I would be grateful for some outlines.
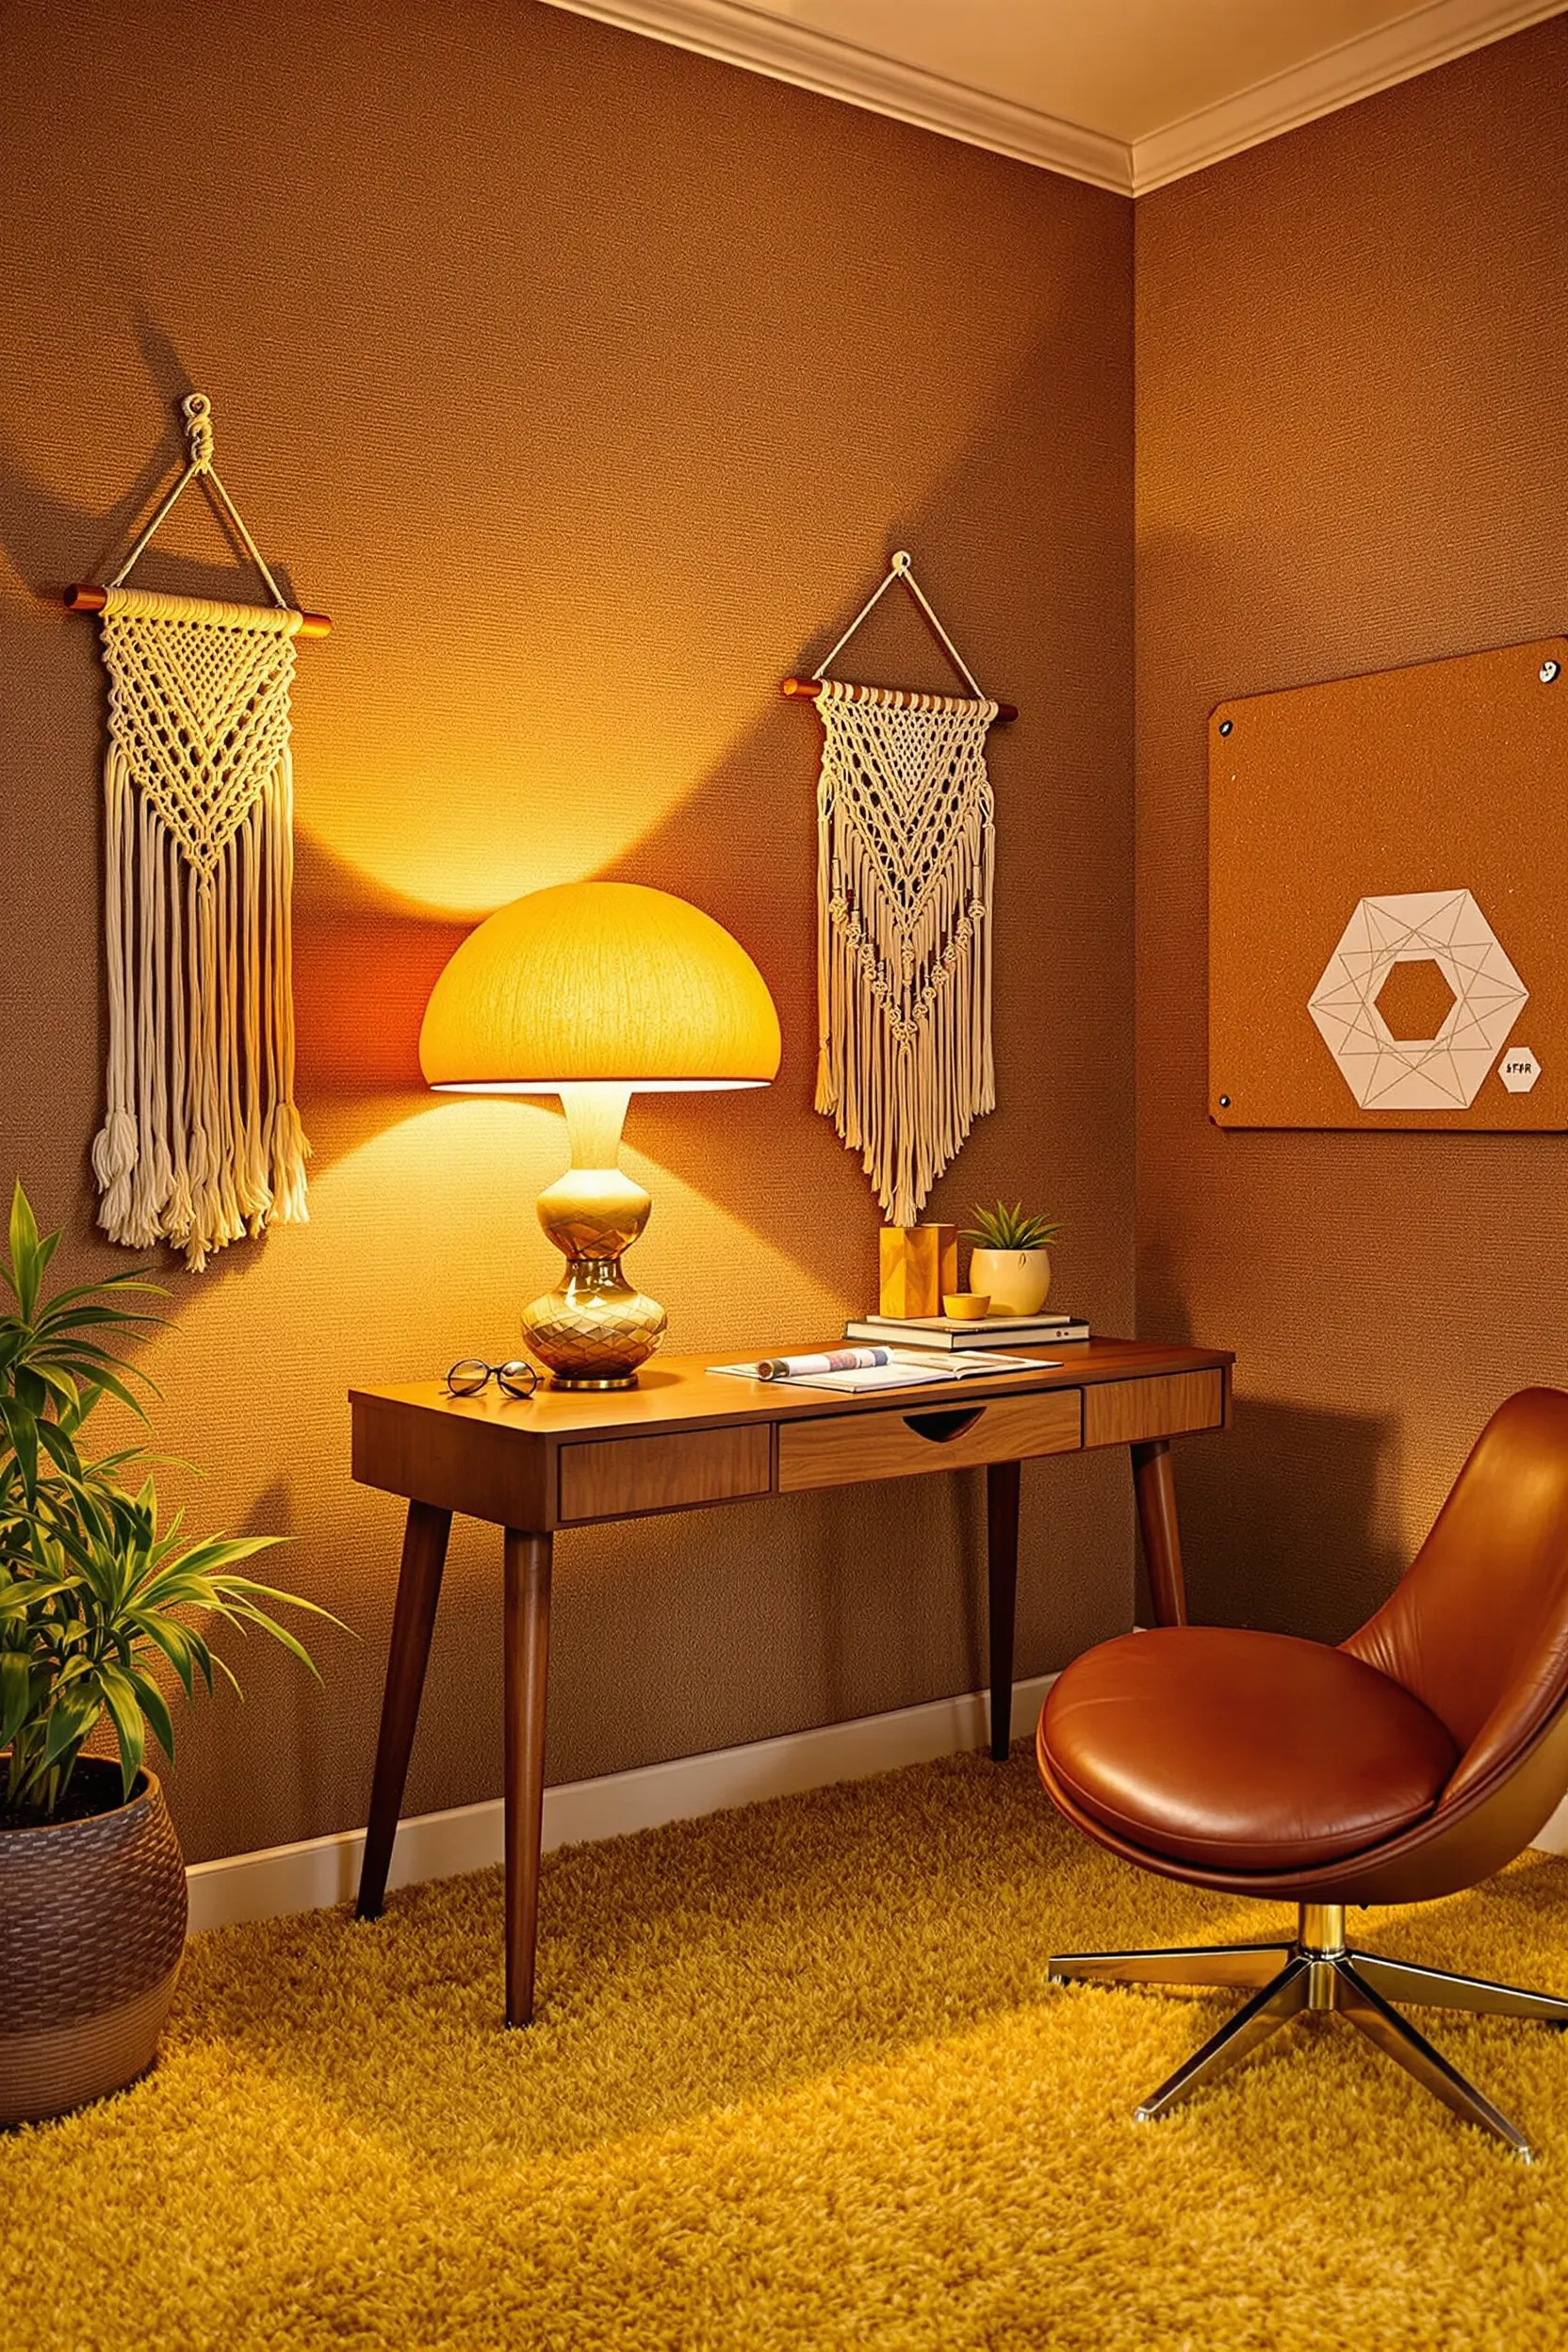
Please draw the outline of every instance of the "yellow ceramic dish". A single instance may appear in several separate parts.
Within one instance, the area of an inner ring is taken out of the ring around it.
[[[990,1308],[990,1295],[972,1292],[943,1294],[942,1303],[944,1315],[953,1320],[985,1320]]]

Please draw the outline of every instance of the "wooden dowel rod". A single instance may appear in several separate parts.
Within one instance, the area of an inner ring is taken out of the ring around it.
[[[821,681],[813,679],[803,679],[791,677],[782,681],[780,692],[787,697],[803,697],[814,700],[820,697],[823,690]],[[1017,707],[1004,702],[997,705],[996,720],[999,724],[1016,721],[1020,714]]]
[[[73,583],[64,590],[63,602],[68,612],[100,613],[106,608],[107,592],[101,586],[90,583]],[[296,637],[318,640],[330,635],[334,625],[330,616],[318,613],[304,612]]]

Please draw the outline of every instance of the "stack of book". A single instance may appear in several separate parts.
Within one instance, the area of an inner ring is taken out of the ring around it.
[[[1090,1335],[1087,1323],[1070,1315],[997,1315],[971,1321],[947,1316],[901,1318],[874,1314],[845,1323],[845,1338],[858,1342],[961,1351],[1026,1343],[1052,1348],[1060,1344],[1086,1341]]]

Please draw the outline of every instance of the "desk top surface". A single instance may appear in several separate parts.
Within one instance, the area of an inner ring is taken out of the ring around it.
[[[1018,1353],[1048,1358],[1051,1369],[1021,1365],[1016,1371],[907,1388],[844,1392],[722,1375],[710,1368],[724,1358],[657,1356],[643,1367],[636,1389],[606,1392],[554,1390],[542,1383],[530,1399],[506,1399],[491,1382],[479,1397],[453,1397],[434,1380],[351,1389],[350,1401],[357,1408],[398,1408],[509,1429],[528,1438],[572,1442],[652,1433],[679,1427],[718,1426],[880,1410],[909,1413],[1017,1394],[1198,1371],[1232,1364],[1232,1351],[1158,1343],[1098,1338],[1051,1348],[1038,1343],[1015,1342]],[[998,1342],[988,1333],[985,1346],[993,1349]],[[841,1338],[824,1347],[845,1347]]]

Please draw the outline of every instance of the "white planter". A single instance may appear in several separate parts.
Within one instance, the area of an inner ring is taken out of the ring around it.
[[[1044,1247],[1022,1250],[1002,1250],[976,1247],[971,1254],[969,1286],[972,1291],[989,1294],[991,1315],[1027,1315],[1038,1313],[1048,1297],[1052,1277],[1050,1250]]]

